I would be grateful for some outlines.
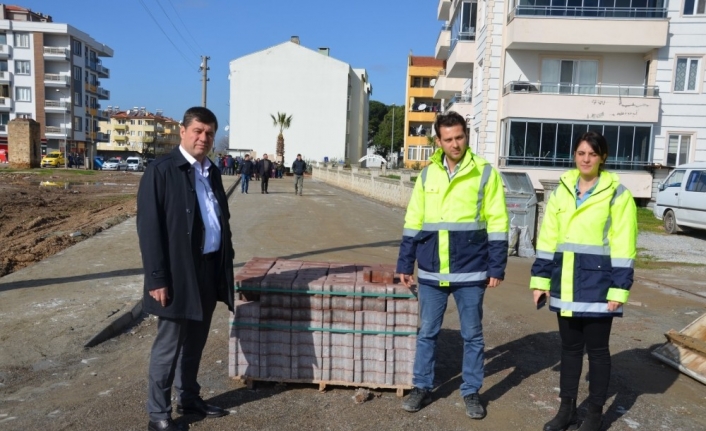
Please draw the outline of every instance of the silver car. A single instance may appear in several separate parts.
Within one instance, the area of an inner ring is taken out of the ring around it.
[[[118,171],[123,170],[127,171],[127,165],[125,161],[117,158],[111,158],[109,159],[103,163],[103,165],[102,169],[105,170],[114,170]]]

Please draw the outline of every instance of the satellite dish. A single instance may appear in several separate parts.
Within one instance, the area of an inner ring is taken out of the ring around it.
[[[430,84],[433,88],[434,87],[436,83],[436,79],[432,79],[430,80]]]
[[[226,125],[224,129],[226,132],[229,131],[230,128],[229,125]]]
[[[421,111],[425,110],[427,107],[427,105],[423,103],[422,103],[418,105],[418,110]]]

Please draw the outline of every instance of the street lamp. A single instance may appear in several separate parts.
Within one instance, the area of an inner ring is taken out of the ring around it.
[[[391,145],[390,160],[392,166],[393,154],[394,132],[395,112],[395,104],[393,104],[392,107],[392,111],[393,115],[392,120],[391,141]]]
[[[64,153],[65,165],[65,169],[67,169],[67,139],[66,118],[66,107],[60,104],[60,105],[63,109],[63,113],[64,139]],[[66,97],[64,93],[59,89],[55,89],[61,96]]]

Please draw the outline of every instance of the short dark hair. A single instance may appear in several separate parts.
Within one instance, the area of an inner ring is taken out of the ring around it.
[[[297,154],[297,157],[301,157],[301,154]]]
[[[192,121],[196,120],[202,123],[207,124],[212,124],[214,127],[214,133],[218,128],[218,122],[216,117],[214,113],[210,110],[204,107],[196,106],[188,109],[185,113],[182,121],[182,125],[184,128],[188,128]]]
[[[608,155],[608,145],[606,140],[604,136],[597,132],[593,131],[588,131],[580,136],[576,141],[574,148],[575,153],[582,141],[588,143],[592,150],[604,159],[607,159]]]
[[[454,111],[448,111],[448,112],[437,115],[434,125],[434,128],[436,136],[440,136],[440,127],[452,127],[457,125],[461,126],[464,132],[464,135],[467,135],[466,127],[467,127],[466,121],[463,116],[458,113]]]

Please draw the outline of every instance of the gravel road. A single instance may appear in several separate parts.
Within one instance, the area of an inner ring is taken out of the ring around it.
[[[706,232],[691,231],[687,233],[681,233],[674,235],[669,235],[645,232],[641,232],[638,237],[638,246],[641,253],[651,256],[654,260],[672,262],[676,262],[706,265]],[[701,268],[706,271],[706,266]]]

